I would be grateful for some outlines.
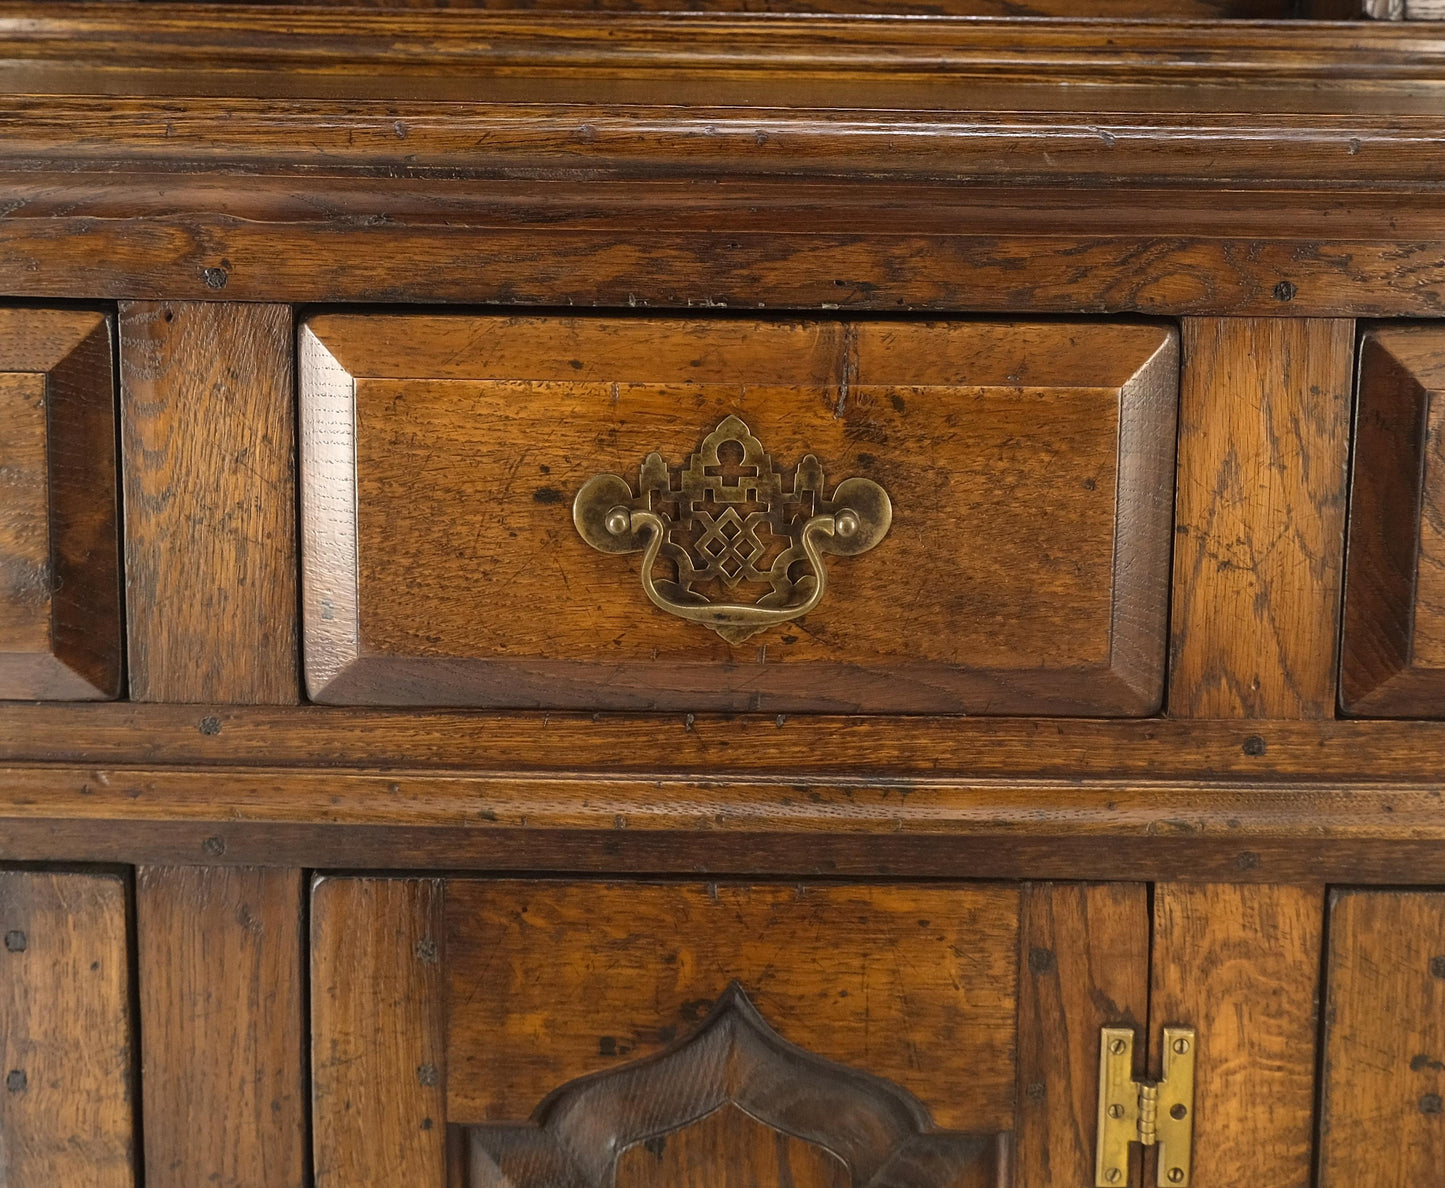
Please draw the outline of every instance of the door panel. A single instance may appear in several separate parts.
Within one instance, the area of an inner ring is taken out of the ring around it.
[[[904,1188],[993,1188],[1011,1178],[1015,1129],[1046,1155],[1019,1159],[1019,1183],[1029,1187],[1090,1174],[1099,1024],[1142,1021],[1147,987],[1147,891],[1142,886],[618,883],[554,880],[324,878],[312,887],[314,1129],[317,1188],[383,1188],[405,1180],[422,1188],[584,1188],[613,1181],[620,1187],[734,1188],[779,1182],[819,1188],[865,1182]]]

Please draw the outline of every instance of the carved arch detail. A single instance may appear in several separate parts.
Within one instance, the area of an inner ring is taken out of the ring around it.
[[[998,1136],[934,1130],[927,1108],[908,1091],[874,1075],[829,1061],[787,1042],[768,1025],[740,985],[734,981],[691,1035],[656,1055],[571,1082],[550,1094],[537,1108],[530,1123],[476,1126],[468,1131],[474,1185],[501,1182],[517,1188],[614,1188],[618,1162],[626,1150],[683,1131],[730,1104],[769,1128],[830,1152],[847,1168],[852,1188],[950,1188],[972,1180],[967,1171],[992,1169]]]

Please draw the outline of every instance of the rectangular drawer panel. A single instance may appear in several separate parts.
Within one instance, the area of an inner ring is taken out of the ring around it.
[[[532,707],[1148,714],[1161,699],[1177,370],[1175,332],[1159,325],[779,322],[663,319],[339,316],[315,317],[301,332],[306,671],[311,697],[324,702]],[[650,523],[667,525],[649,567]]]
[[[115,404],[110,321],[101,313],[0,308],[0,698],[76,700],[115,698],[121,689],[121,613],[117,512]]]

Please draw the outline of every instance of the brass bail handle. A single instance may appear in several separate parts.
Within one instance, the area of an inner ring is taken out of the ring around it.
[[[892,517],[891,501],[881,486],[866,478],[847,478],[825,500],[822,465],[810,454],[798,464],[789,488],[758,440],[739,417],[729,416],[709,435],[677,476],[677,484],[660,454],[652,453],[640,464],[638,490],[614,473],[594,476],[581,487],[573,503],[573,520],[586,543],[605,553],[642,552],[641,581],[648,600],[667,613],[708,627],[730,642],[740,643],[763,630],[808,614],[819,605],[828,587],[824,555],[856,556],[874,547],[887,533]],[[729,589],[743,582],[771,585],[771,590],[753,603],[712,601],[692,588],[716,580]],[[720,449],[731,441],[743,449],[735,476],[725,475]],[[788,545],[763,566],[765,547],[759,534],[764,530]],[[657,580],[654,571],[660,557],[676,566],[677,580]],[[682,545],[673,536],[680,528],[692,543]],[[796,578],[790,573],[801,560],[806,571]],[[677,507],[675,518],[664,508]]]

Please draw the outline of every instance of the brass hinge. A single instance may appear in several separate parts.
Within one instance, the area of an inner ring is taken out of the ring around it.
[[[1134,1031],[1129,1028],[1105,1027],[1101,1035],[1098,1128],[1096,1155],[1096,1188],[1126,1188],[1129,1171],[1129,1145],[1135,1142],[1158,1149],[1157,1184],[1162,1188],[1187,1188],[1191,1176],[1196,1035],[1194,1028],[1166,1027],[1163,1032],[1162,1080],[1156,1083],[1133,1080]]]

